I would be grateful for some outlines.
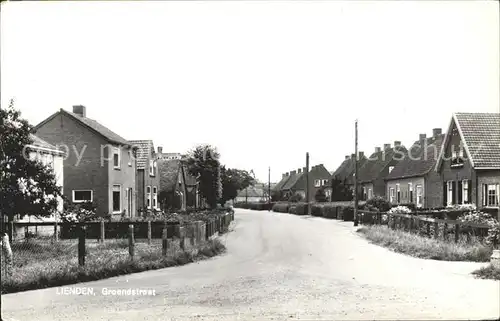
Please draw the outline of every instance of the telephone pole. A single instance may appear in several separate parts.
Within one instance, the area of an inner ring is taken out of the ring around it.
[[[307,151],[306,156],[306,215],[309,215],[310,213],[310,196],[309,177],[309,154]]]
[[[358,121],[356,118],[355,125],[355,153],[354,157],[355,167],[355,173],[354,190],[355,188],[354,197],[354,226],[358,226],[359,222],[358,213]]]

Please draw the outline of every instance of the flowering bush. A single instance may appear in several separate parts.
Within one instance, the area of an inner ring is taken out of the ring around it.
[[[493,247],[497,248],[500,243],[500,223],[498,222],[497,222],[493,225],[492,225],[488,231],[488,234],[486,238],[486,243],[493,246]]]
[[[366,201],[366,205],[367,207],[371,206],[377,209],[382,212],[385,212],[391,209],[391,205],[385,198],[378,196],[376,196]]]
[[[477,209],[476,205],[472,203],[470,204],[460,204],[449,206],[446,208],[447,210],[466,211],[476,211]]]
[[[389,210],[388,213],[397,214],[410,214],[412,212],[408,207],[404,206],[396,206],[398,207],[394,207]]]
[[[493,226],[497,223],[498,223],[490,214],[475,210],[465,213],[459,217],[458,218],[459,221],[464,222],[483,224],[487,224],[491,226]]]
[[[65,207],[63,212],[60,216],[62,222],[75,223],[83,222],[94,221],[100,218],[97,214],[95,205],[89,202],[87,203],[74,204],[72,203],[66,202],[64,207]]]

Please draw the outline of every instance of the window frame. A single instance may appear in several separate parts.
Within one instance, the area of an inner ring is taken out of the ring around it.
[[[461,194],[462,192],[462,204],[467,204],[471,201],[469,200],[468,199],[468,194],[469,188],[470,188],[468,184],[468,180],[467,179],[463,179],[465,180],[462,180],[462,189]]]
[[[390,187],[389,192],[389,199],[390,203],[394,203],[395,192],[395,188],[394,187]]]
[[[423,205],[423,189],[422,185],[418,184],[417,186],[416,184],[416,203],[417,207],[422,207]],[[420,190],[420,194],[419,192]]]
[[[113,184],[112,187],[112,200],[111,198],[112,204],[112,212],[113,214],[122,213],[123,208],[122,196],[122,185],[120,184]],[[115,210],[114,207],[115,203],[114,205],[115,198],[114,200],[114,193],[117,192],[119,193],[119,210]],[[120,189],[117,191],[115,191],[115,187],[117,187]]]
[[[93,190],[89,189],[85,189],[81,190],[72,190],[72,202],[74,203],[78,203],[93,202]],[[90,192],[90,200],[75,200],[75,192]]]
[[[152,201],[152,208],[156,209],[158,208],[157,195],[157,186],[153,186],[152,191],[152,196],[153,194]]]
[[[408,193],[409,203],[413,203],[413,184],[414,183],[410,182],[408,184]]]
[[[499,207],[499,199],[500,197],[499,192],[500,194],[499,188],[500,184],[496,183],[497,184],[484,184],[487,185],[487,194],[485,195],[486,201],[486,207],[490,207],[494,208]],[[493,205],[490,201],[490,198],[493,198]],[[492,194],[492,196],[490,192],[494,192]]]
[[[393,172],[391,171],[396,167],[394,166],[389,166],[389,173]]]
[[[113,168],[116,169],[121,169],[121,155],[120,148],[118,147],[113,147]],[[115,155],[119,156],[117,158],[118,165],[115,165]]]
[[[447,181],[447,206],[453,205],[453,181]]]
[[[398,204],[401,203],[401,190],[400,185],[398,182],[396,185],[396,199]]]
[[[315,179],[314,182],[314,186],[316,187],[320,187],[321,185],[321,180],[317,179]]]
[[[152,190],[150,185],[146,186],[146,205],[147,209],[151,209],[152,201]]]

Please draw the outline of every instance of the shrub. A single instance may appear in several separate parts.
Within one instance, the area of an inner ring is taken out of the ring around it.
[[[298,203],[290,204],[289,209],[289,213],[299,215],[306,215],[307,204],[300,202],[302,203]]]
[[[315,195],[315,200],[318,202],[325,202],[327,201],[327,197],[325,192],[323,188],[319,188],[321,189],[318,189]]]
[[[291,202],[300,202],[304,200],[304,198],[301,194],[297,193],[294,194],[290,197],[288,201]]]
[[[289,211],[289,204],[287,203],[275,203],[272,208],[272,211],[277,212],[284,213],[288,213]]]
[[[332,219],[337,218],[337,210],[338,206],[328,204],[328,205],[323,206],[323,216],[326,218],[330,218]]]
[[[416,205],[413,203],[401,203],[403,204],[392,205],[392,208],[400,206],[406,207],[412,211],[410,212],[415,212],[416,210]]]
[[[488,234],[486,238],[486,242],[487,244],[492,246],[495,248],[497,248],[500,243],[500,222],[496,222],[493,226],[492,225],[488,231]]]
[[[375,208],[382,212],[386,212],[390,210],[391,209],[391,205],[385,198],[378,196],[376,196],[366,201],[366,206],[370,206],[370,205]]]
[[[347,206],[342,208],[342,219],[345,221],[354,221],[354,208],[350,206]]]
[[[409,214],[413,212],[407,207],[405,206],[398,206],[391,208],[388,212],[388,213],[399,214]]]
[[[314,216],[323,216],[323,212],[324,206],[323,206],[319,204],[313,204],[311,207],[311,215]]]

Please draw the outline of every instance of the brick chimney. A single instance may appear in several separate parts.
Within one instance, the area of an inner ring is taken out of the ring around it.
[[[359,156],[358,154],[359,158],[359,159],[363,159],[364,155],[364,152],[362,151],[360,151],[358,152]]]
[[[401,146],[401,141],[394,141],[394,147],[398,147]]]
[[[300,167],[297,171],[299,175],[302,171],[302,170]]]
[[[388,144],[384,144],[384,150],[387,150],[391,148],[391,144],[390,143]]]
[[[375,147],[375,153],[377,153],[381,151],[381,148],[379,147]]]
[[[288,177],[290,173],[288,172],[285,173],[287,177]]]
[[[295,175],[297,173],[296,170],[294,170],[290,172],[290,175]]]
[[[351,156],[347,155],[345,156],[345,160],[347,160],[351,158],[349,157]]]
[[[162,154],[162,147],[160,146],[158,146],[157,151],[158,149],[158,154]]]
[[[420,134],[419,137],[419,141],[423,141],[426,140],[426,134]]]
[[[306,173],[306,167],[303,167],[302,169],[303,173]]]
[[[442,129],[440,128],[434,128],[433,131],[433,137],[437,137],[438,135],[442,134]]]
[[[282,178],[285,178],[287,176],[286,173],[283,173],[282,176]]]
[[[86,117],[86,110],[85,106],[79,105],[74,105],[73,108],[73,113],[76,114],[81,117]]]

